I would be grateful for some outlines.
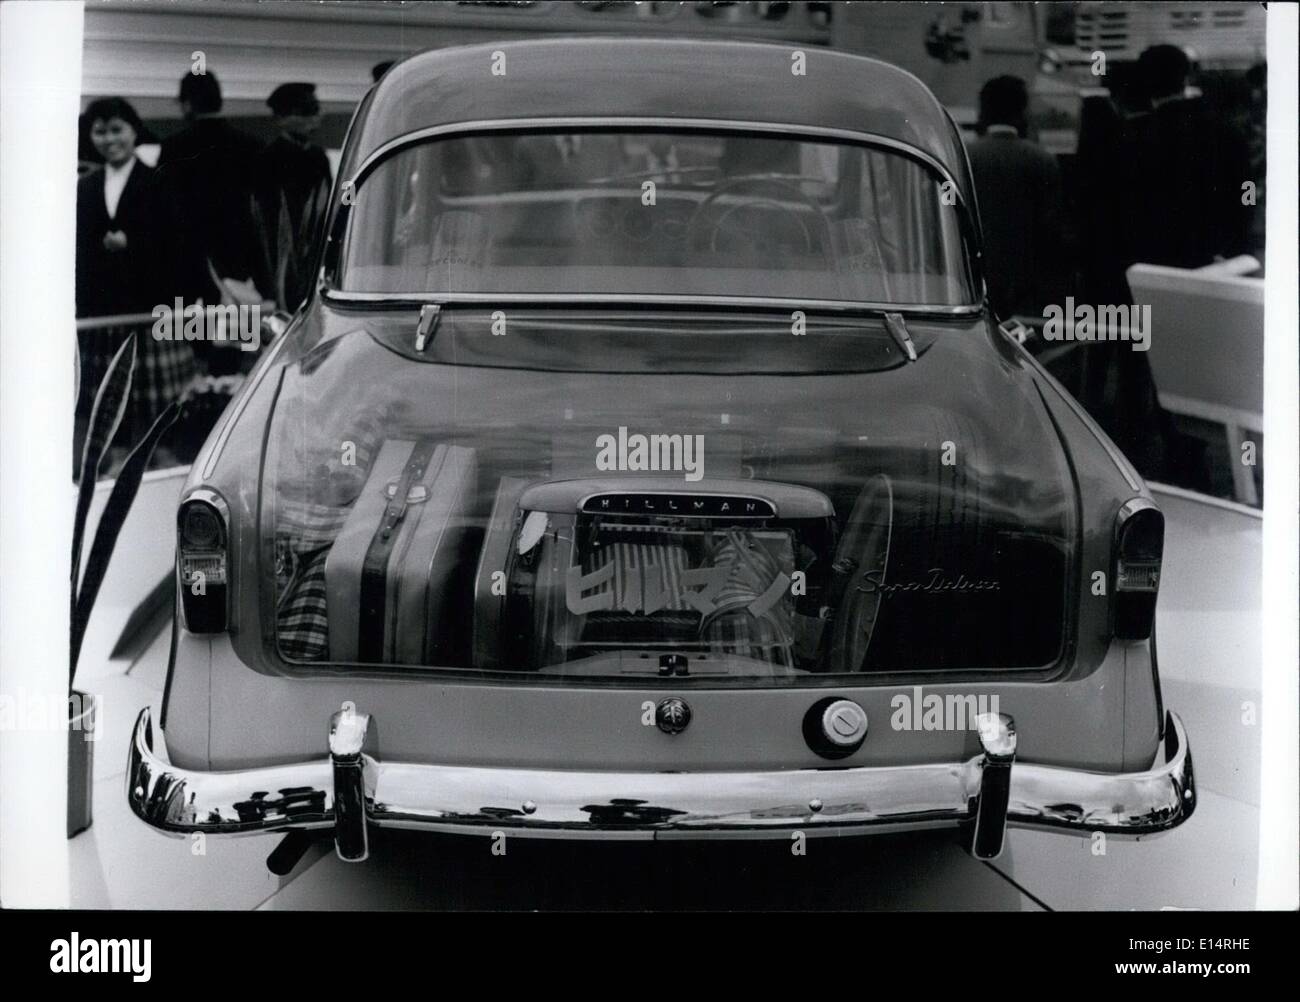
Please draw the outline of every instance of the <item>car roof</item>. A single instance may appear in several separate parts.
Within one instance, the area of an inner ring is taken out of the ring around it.
[[[427,51],[398,62],[369,93],[352,128],[343,169],[347,173],[388,142],[429,127],[513,119],[630,117],[738,121],[868,133],[913,148],[939,163],[967,195],[971,186],[960,136],[940,103],[917,77],[880,60],[809,46],[731,41],[583,36],[508,41]],[[794,73],[796,51],[804,54],[803,75]]]

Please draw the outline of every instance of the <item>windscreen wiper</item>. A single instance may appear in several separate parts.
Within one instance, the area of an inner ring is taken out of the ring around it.
[[[436,332],[440,317],[442,308],[440,304],[425,304],[421,308],[417,325],[415,343],[415,352],[423,352],[428,341]]]
[[[885,312],[884,317],[885,325],[888,331],[910,362],[917,361],[918,356],[906,326],[904,316],[897,312]]]

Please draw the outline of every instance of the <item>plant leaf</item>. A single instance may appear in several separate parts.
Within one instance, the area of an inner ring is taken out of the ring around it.
[[[85,578],[73,604],[70,687],[75,679],[75,671],[87,624],[101,586],[118,537],[135,498],[150,457],[162,436],[178,419],[187,400],[183,397],[170,403],[156,419],[144,437],[128,456],[114,484],[100,520],[86,565]]]
[[[120,425],[130,398],[130,391],[137,358],[136,335],[134,331],[117,350],[97,391],[82,452],[77,504],[74,519],[71,557],[70,598],[74,614],[80,579],[82,549],[86,523],[100,466]]]

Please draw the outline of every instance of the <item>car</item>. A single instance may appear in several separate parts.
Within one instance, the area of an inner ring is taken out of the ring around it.
[[[780,839],[946,828],[978,859],[998,856],[1008,824],[1099,837],[1163,833],[1192,816],[1196,794],[1186,731],[1161,701],[1154,629],[1165,524],[1149,490],[1113,444],[1021,345],[1023,330],[990,312],[981,271],[979,215],[961,136],[922,82],[885,62],[830,51],[741,42],[554,38],[434,50],[402,60],[364,97],[351,123],[321,242],[316,289],[264,355],[194,462],[176,510],[176,619],[160,720],[143,710],[132,733],[126,793],[137,817],[168,834],[288,833],[281,862],[331,834],[341,859],[365,860],[374,834],[390,828],[502,837]]]

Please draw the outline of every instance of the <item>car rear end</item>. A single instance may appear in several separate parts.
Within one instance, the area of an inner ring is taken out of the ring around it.
[[[370,829],[392,827],[580,838],[780,837],[952,826],[980,858],[998,855],[1007,823],[1142,835],[1177,825],[1194,807],[1190,757],[1181,725],[1160,706],[1152,634],[1162,526],[1143,484],[1074,403],[985,314],[970,246],[978,227],[930,156],[893,142],[639,120],[405,139],[354,175],[361,180],[327,250],[323,286],[257,371],[195,464],[178,515],[178,619],[160,728],[143,713],[133,741],[127,791],[137,815],[166,832],[333,831],[340,856],[364,859]]]

